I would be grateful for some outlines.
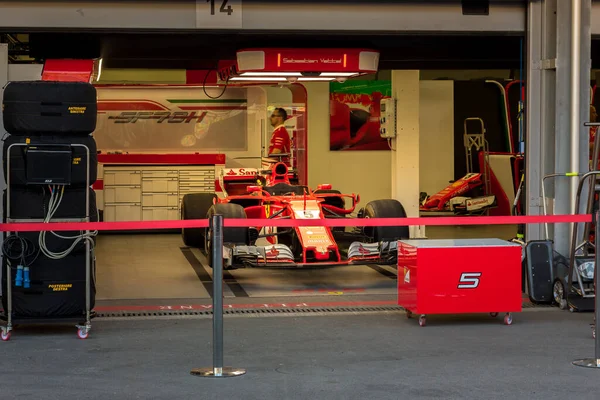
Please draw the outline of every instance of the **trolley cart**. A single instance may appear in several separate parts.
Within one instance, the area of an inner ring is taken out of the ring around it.
[[[80,316],[48,317],[29,317],[17,315],[13,315],[13,269],[17,268],[7,259],[5,274],[7,281],[6,292],[2,295],[6,296],[6,308],[0,319],[6,321],[6,325],[1,327],[0,340],[5,341],[10,340],[14,324],[47,324],[51,323],[58,324],[74,323],[77,330],[78,338],[86,339],[91,329],[91,319],[95,318],[95,314],[91,309],[91,284],[95,267],[95,258],[92,238],[98,232],[82,231],[82,235],[86,237],[85,242],[85,305],[85,312]],[[44,219],[11,219],[11,203],[10,160],[11,148],[18,146],[31,146],[24,143],[16,143],[9,146],[7,152],[7,169],[6,173],[7,179],[5,221],[9,223],[40,223],[45,222],[49,224],[60,222],[90,222],[90,197],[88,188],[90,188],[90,151],[87,146],[79,144],[63,145],[73,147],[83,147],[87,155],[87,170],[85,207],[86,216],[79,218],[54,218],[50,215]],[[53,147],[44,145],[44,148]]]
[[[426,326],[426,314],[449,314],[488,313],[495,318],[499,312],[505,312],[504,323],[508,325],[512,324],[512,313],[522,311],[522,300],[521,283],[522,279],[521,258],[521,245],[498,239],[444,239],[440,240],[398,240],[398,304],[405,309],[408,319],[414,314],[419,314],[419,326]]]

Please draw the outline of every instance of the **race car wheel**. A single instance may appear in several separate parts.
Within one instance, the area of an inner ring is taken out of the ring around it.
[[[382,200],[377,200],[369,202],[364,209],[364,218],[406,218],[406,213],[402,205],[399,201],[392,199],[386,199]],[[373,242],[388,241],[409,238],[409,231],[408,226],[378,226],[372,227],[370,226],[363,229],[365,235],[373,240]]]
[[[230,203],[218,203],[211,207],[208,212],[208,218],[211,219],[213,215],[218,214],[222,215],[224,219],[245,219],[247,218],[245,210],[241,205]],[[249,227],[237,227],[233,228],[223,228],[223,244],[249,245]],[[205,248],[209,266],[212,266],[211,247],[211,230],[208,228],[205,235]]]
[[[213,193],[194,193],[184,195],[181,207],[181,219],[186,220],[203,219],[207,218],[208,211],[213,205],[213,201],[217,196]],[[204,235],[205,228],[182,228],[182,238],[185,245],[189,247],[197,247],[203,250],[205,242]]]

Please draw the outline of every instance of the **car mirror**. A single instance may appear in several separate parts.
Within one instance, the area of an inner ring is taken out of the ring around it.
[[[263,191],[261,186],[251,185],[253,186],[247,186],[246,190],[250,193],[255,193]]]

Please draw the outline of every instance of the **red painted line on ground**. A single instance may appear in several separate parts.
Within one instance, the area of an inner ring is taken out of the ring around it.
[[[292,293],[352,293],[365,292],[366,289],[362,288],[332,288],[326,289],[321,288],[317,289],[296,289],[292,290]]]
[[[589,214],[580,215],[526,216],[470,217],[438,217],[416,218],[371,218],[365,219],[349,218],[297,220],[287,219],[224,219],[224,227],[247,227],[252,226],[263,227],[267,226],[280,227],[306,227],[325,226],[330,227],[353,226],[411,226],[472,225],[502,225],[525,224],[556,223],[591,222],[593,217]],[[152,221],[138,221],[74,223],[16,223],[0,224],[0,231],[20,232],[27,231],[55,231],[88,230],[92,231],[115,230],[125,231],[130,230],[147,230],[193,228],[208,228],[208,219],[201,220],[174,220]]]

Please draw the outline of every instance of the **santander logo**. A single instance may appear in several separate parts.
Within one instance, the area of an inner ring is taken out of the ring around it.
[[[256,171],[254,170],[248,170],[244,168],[240,168],[238,169],[229,169],[229,171],[225,174],[228,176],[251,176],[256,175]]]

